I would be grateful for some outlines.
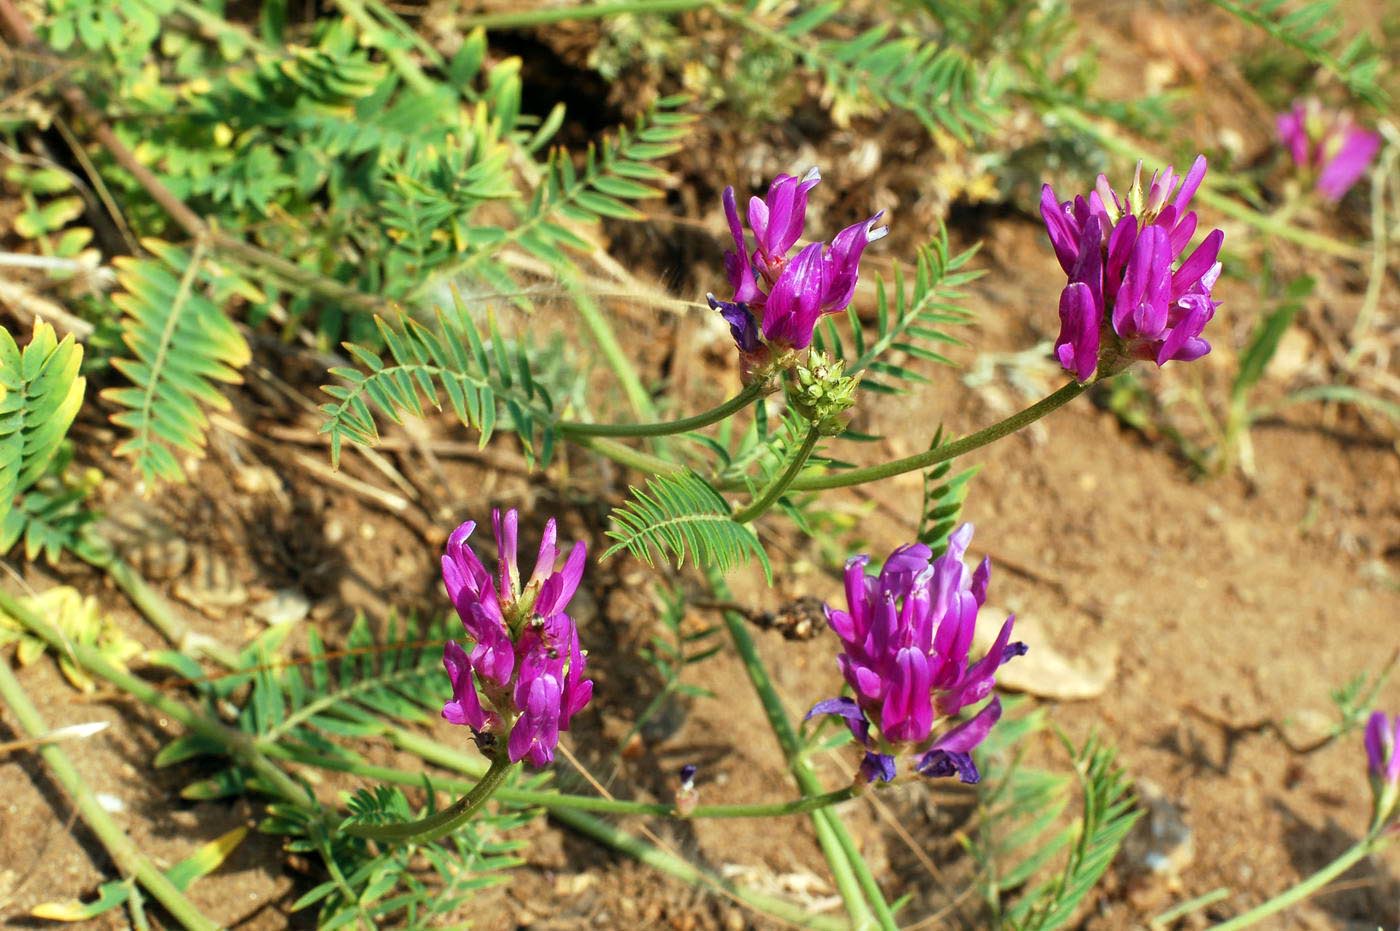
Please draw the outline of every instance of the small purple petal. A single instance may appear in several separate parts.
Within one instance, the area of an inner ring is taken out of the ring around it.
[[[1211,232],[1181,265],[1172,277],[1171,301],[1178,300],[1193,286],[1199,283],[1202,277],[1214,266],[1223,243],[1224,232],[1217,228]]]
[[[1379,134],[1353,127],[1346,131],[1342,142],[1335,155],[1327,160],[1317,179],[1316,188],[1328,201],[1338,202],[1363,175],[1379,149],[1381,140]]]
[[[883,783],[888,783],[894,780],[896,773],[895,758],[891,755],[866,752],[860,768],[860,775],[866,783],[872,783],[878,780]]]
[[[794,349],[804,349],[810,344],[814,328],[820,313],[820,307],[824,290],[824,267],[821,243],[813,243],[806,247],[785,267],[773,287],[765,304],[762,331],[765,340],[784,342]]]
[[[1181,189],[1173,203],[1178,213],[1184,213],[1201,184],[1207,171],[1207,160],[1203,154],[1197,156],[1185,177]]]
[[[706,296],[711,308],[718,311],[728,324],[736,345],[741,352],[748,353],[757,350],[760,346],[758,329],[752,314],[745,303],[719,301],[712,292]]]
[[[1100,339],[1101,309],[1095,304],[1090,287],[1079,281],[1066,286],[1062,292],[1059,305],[1061,329],[1055,345],[1056,354],[1062,366],[1074,375],[1080,383],[1089,382],[1096,368]]]
[[[980,780],[980,774],[970,754],[940,750],[934,750],[923,756],[914,769],[922,775],[933,778],[938,778],[955,775],[965,784],[977,784]]]
[[[1061,265],[1066,274],[1071,273],[1079,254],[1079,230],[1049,184],[1042,186],[1041,205],[1041,212],[1052,246]]]

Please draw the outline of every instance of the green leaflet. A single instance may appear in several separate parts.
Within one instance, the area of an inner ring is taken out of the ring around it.
[[[401,314],[393,322],[375,317],[380,339],[389,357],[387,361],[366,347],[348,342],[345,347],[359,365],[335,367],[329,372],[343,383],[322,388],[333,399],[319,408],[326,418],[320,430],[330,438],[332,463],[337,465],[345,441],[370,446],[379,440],[375,413],[399,424],[405,416],[423,417],[429,408],[441,409],[443,396],[462,424],[478,432],[483,448],[499,425],[517,433],[528,461],[548,465],[557,437],[554,398],[544,382],[572,382],[572,375],[560,362],[561,349],[532,350],[525,340],[507,343],[488,312],[484,331],[454,291],[454,314],[438,311],[434,328]],[[552,370],[560,378],[545,378]]]
[[[723,497],[699,475],[689,470],[668,475],[654,476],[642,489],[632,486],[628,501],[611,512],[612,527],[607,535],[618,542],[602,555],[604,560],[623,549],[652,566],[658,553],[668,563],[673,556],[678,569],[689,558],[700,568],[716,567],[723,572],[751,557],[759,560],[770,583],[772,579],[771,566],[757,536],[751,529],[732,520],[730,507]]]
[[[941,229],[938,237],[919,250],[913,281],[906,284],[905,276],[897,265],[890,290],[882,280],[877,291],[876,320],[873,334],[866,336],[854,303],[845,311],[851,336],[844,338],[833,317],[827,317],[814,333],[813,348],[845,361],[848,375],[863,374],[860,388],[888,394],[906,390],[899,382],[921,382],[927,380],[907,366],[886,361],[884,356],[893,351],[927,362],[950,364],[948,359],[933,346],[960,345],[960,341],[946,332],[948,326],[967,324],[972,315],[955,303],[963,296],[960,287],[982,275],[982,271],[963,269],[977,251],[977,247],[952,255],[946,229]]]
[[[52,327],[45,322],[36,322],[29,344],[21,351],[9,331],[0,329],[0,501],[7,512],[12,507],[15,496],[32,486],[43,473],[57,451],[82,402],[86,382],[78,373],[84,351],[70,335],[59,342]]]
[[[101,395],[126,409],[112,416],[112,422],[127,429],[130,435],[115,448],[116,455],[130,457],[146,482],[185,480],[177,453],[202,454],[208,423],[207,409],[228,410],[230,406],[219,385],[241,383],[241,370],[252,357],[245,339],[222,308],[235,296],[257,301],[262,297],[250,284],[206,260],[202,245],[193,254],[154,239],[145,241],[152,258],[117,258],[122,292],[112,299],[122,311],[122,337],[130,356],[113,360],[114,365],[132,384],[104,390]]]

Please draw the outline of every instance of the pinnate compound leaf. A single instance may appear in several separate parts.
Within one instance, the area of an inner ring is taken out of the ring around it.
[[[222,306],[235,295],[257,300],[261,295],[248,283],[206,260],[200,247],[193,253],[150,239],[144,243],[152,257],[116,259],[122,291],[112,299],[122,311],[122,338],[131,356],[114,360],[114,365],[132,384],[104,390],[101,395],[125,408],[110,419],[130,433],[115,449],[117,455],[130,457],[146,482],[182,481],[185,476],[176,453],[202,454],[208,424],[207,409],[228,410],[230,406],[219,385],[241,383],[240,371],[251,359],[250,348]]]
[[[631,487],[629,500],[611,513],[612,526],[607,535],[617,541],[604,555],[605,559],[623,549],[650,565],[654,565],[657,554],[667,563],[674,559],[676,568],[683,566],[687,558],[701,568],[715,567],[723,572],[751,557],[759,560],[771,582],[771,565],[755,533],[748,526],[732,521],[729,504],[714,488],[693,471],[687,471],[652,477],[643,488]]]

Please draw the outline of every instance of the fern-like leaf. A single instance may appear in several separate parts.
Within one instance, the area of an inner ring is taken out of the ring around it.
[[[913,115],[932,134],[945,132],[967,143],[971,132],[989,130],[1007,84],[1003,66],[998,61],[975,61],[961,48],[914,35],[892,35],[894,27],[886,21],[846,39],[818,39],[814,33],[847,6],[838,0],[831,0],[798,12],[778,29],[753,14],[749,4],[717,7],[717,12],[766,41],[795,54],[805,66],[823,77],[828,92],[845,111],[878,112],[897,107]]]
[[[612,526],[607,535],[617,541],[604,555],[605,559],[624,549],[649,565],[654,565],[656,556],[668,563],[673,556],[678,569],[688,558],[700,568],[713,567],[725,571],[751,557],[757,558],[771,582],[771,568],[767,556],[754,532],[749,527],[732,521],[730,507],[723,497],[699,475],[689,470],[650,478],[643,490],[632,486],[630,499],[611,513]]]
[[[936,240],[919,250],[912,286],[906,289],[904,273],[896,267],[893,283],[894,299],[892,305],[883,280],[878,286],[874,334],[866,336],[854,304],[847,308],[850,334],[849,343],[829,316],[815,334],[813,347],[846,361],[847,375],[863,374],[861,388],[884,393],[896,393],[903,390],[899,382],[921,382],[927,380],[903,363],[886,361],[885,356],[892,352],[935,363],[952,364],[949,359],[931,345],[959,345],[960,341],[946,332],[946,326],[966,324],[972,315],[954,302],[963,296],[959,288],[982,274],[980,270],[963,269],[978,249],[974,247],[952,256],[945,228]]]
[[[980,467],[971,467],[949,477],[954,462],[947,460],[928,469],[923,474],[923,498],[917,539],[931,548],[935,558],[946,552],[949,536],[955,527],[968,490],[967,486]],[[930,449],[935,449],[943,443],[943,431],[940,425],[930,445]]]
[[[1336,13],[1336,0],[1314,0],[1300,5],[1286,4],[1286,0],[1210,0],[1215,6],[1260,29],[1276,40],[1298,52],[1342,82],[1351,92],[1378,109],[1385,109],[1389,96],[1379,82],[1384,58],[1365,34],[1359,34],[1348,41],[1341,39],[1341,23],[1345,18]]]
[[[21,352],[9,330],[0,329],[0,506],[7,513],[17,495],[31,486],[43,475],[81,406],[86,382],[79,374],[83,351],[71,335],[58,340],[52,327],[41,321],[35,323],[30,341]]]
[[[464,425],[479,432],[483,448],[499,425],[506,425],[518,435],[528,461],[548,465],[556,440],[554,401],[546,387],[531,374],[540,362],[522,342],[509,347],[489,314],[486,332],[482,333],[457,295],[454,316],[438,311],[436,330],[402,314],[393,324],[376,316],[379,334],[390,358],[388,363],[364,346],[344,344],[361,367],[336,367],[330,372],[345,383],[322,388],[334,400],[320,407],[326,418],[320,431],[330,437],[332,462],[337,464],[345,441],[372,446],[379,438],[375,412],[398,424],[405,415],[423,417],[427,406],[441,409],[439,393],[445,394],[454,413]]]
[[[553,151],[540,184],[511,227],[479,227],[473,230],[467,253],[460,261],[441,267],[439,274],[462,274],[484,279],[492,288],[507,292],[515,289],[509,274],[492,258],[513,245],[552,265],[559,262],[561,249],[592,251],[593,245],[567,225],[594,223],[604,218],[636,220],[642,215],[631,203],[660,196],[669,175],[654,163],[678,151],[695,117],[680,110],[691,98],[679,95],[659,99],[630,127],[624,127],[585,152],[580,168],[571,153],[561,150]],[[425,280],[409,297],[420,297],[433,283]]]
[[[130,457],[147,482],[184,480],[184,473],[175,453],[202,454],[208,422],[206,409],[229,410],[230,404],[218,385],[241,383],[240,369],[252,359],[248,344],[221,306],[236,294],[254,301],[262,297],[251,285],[205,259],[203,248],[197,246],[193,255],[167,243],[151,240],[144,243],[152,258],[117,258],[122,292],[112,299],[122,311],[122,338],[133,357],[115,359],[113,365],[132,382],[130,386],[105,389],[101,395],[125,408],[110,419],[131,432],[115,449],[117,455]]]

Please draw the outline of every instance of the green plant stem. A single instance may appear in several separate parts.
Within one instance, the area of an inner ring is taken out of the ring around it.
[[[578,315],[621,385],[625,395],[639,418],[646,421],[655,421],[656,410],[650,395],[641,382],[632,359],[619,342],[610,324],[597,303],[581,284],[573,271],[561,264],[556,266],[561,282],[574,301]]]
[[[835,474],[794,480],[791,485],[792,490],[799,491],[845,487],[883,479],[907,472],[918,470],[955,458],[1000,439],[1023,428],[1072,401],[1085,391],[1088,386],[1071,381],[1053,393],[1032,405],[978,432],[918,454],[878,465],[844,471]]]
[[[135,879],[152,894],[182,926],[193,931],[215,931],[219,926],[201,914],[196,906],[149,860],[142,854],[137,846],[104,810],[65,752],[55,744],[43,744],[38,751],[58,781],[69,795],[82,819],[98,838],[122,873]],[[37,739],[50,731],[4,659],[0,659],[0,695],[12,709],[22,728]]]
[[[496,791],[496,799],[516,805],[537,807],[553,812],[565,810],[585,811],[625,816],[680,817],[671,803],[647,803],[538,790],[503,787]],[[813,812],[852,799],[856,793],[852,787],[782,802],[727,805],[701,805],[685,818],[691,819],[727,819],[773,817]],[[395,727],[387,733],[396,746],[428,762],[478,778],[486,771],[480,760],[445,746],[418,732]],[[387,783],[410,787],[422,785],[422,773],[382,766],[370,767],[340,758],[265,747],[274,757],[334,771],[348,772]],[[470,791],[472,784],[454,780],[434,780],[437,787],[456,792]]]
[[[1349,335],[1350,346],[1342,367],[1349,372],[1354,371],[1360,355],[1364,338],[1369,330],[1380,299],[1383,284],[1387,277],[1388,256],[1389,248],[1384,199],[1386,186],[1400,149],[1393,144],[1386,147],[1379,165],[1372,171],[1371,205],[1372,257],[1367,287],[1363,301]]]
[[[170,644],[185,653],[200,654],[228,669],[238,668],[237,654],[211,638],[193,633],[167,600],[151,587],[134,567],[114,555],[108,547],[89,541],[80,541],[71,551],[82,560],[103,571],[130,600],[135,607]]]
[[[91,646],[67,640],[59,631],[8,592],[0,588],[0,610],[16,620],[56,651],[70,656],[86,671],[96,675],[193,732],[221,746],[234,758],[251,769],[263,788],[271,794],[294,800],[305,799],[307,791],[260,752],[249,735],[229,728],[216,720],[197,712],[123,669],[117,667]]]
[[[1223,923],[1212,926],[1213,931],[1233,931],[1250,926],[1313,895],[1364,857],[1380,846],[1378,833],[1371,833],[1343,853],[1331,863],[1301,882],[1282,893],[1243,914]]]
[[[678,420],[636,424],[610,424],[563,421],[557,425],[560,432],[569,436],[634,437],[662,436],[687,432],[716,423],[743,409],[761,397],[765,386],[761,381],[755,381],[738,394],[718,406],[704,412]]]
[[[788,489],[794,485],[796,479],[812,454],[821,435],[816,425],[811,423],[801,444],[794,457],[783,472],[774,480],[762,494],[748,505],[733,513],[732,518],[736,523],[745,523],[758,517],[775,504]]]
[[[520,29],[566,21],[603,18],[627,14],[641,14],[662,15],[689,11],[713,5],[714,0],[623,0],[619,2],[571,6],[545,7],[519,11],[492,13],[465,17],[457,20],[457,28],[464,31],[479,27],[487,29]]]
[[[878,925],[883,931],[894,931],[897,927],[890,909],[839,817],[832,811],[824,809],[812,814],[814,828],[833,875],[833,879],[856,929],[863,929]],[[744,618],[735,611],[723,611],[723,619],[748,676],[797,784],[804,794],[814,795],[821,791],[820,781],[803,752],[802,744],[759,654]],[[717,598],[725,600],[731,597],[722,577],[712,568],[706,572],[709,583]]]
[[[428,843],[450,834],[471,819],[498,790],[517,764],[511,762],[507,754],[500,751],[492,761],[489,768],[472,789],[447,808],[414,822],[384,825],[354,824],[346,826],[343,831],[349,835],[381,841],[409,844]]]
[[[588,449],[606,458],[619,464],[649,475],[664,475],[677,473],[683,471],[683,466],[660,457],[633,448],[614,440],[603,437],[583,436],[570,436],[568,440],[583,448]]]

